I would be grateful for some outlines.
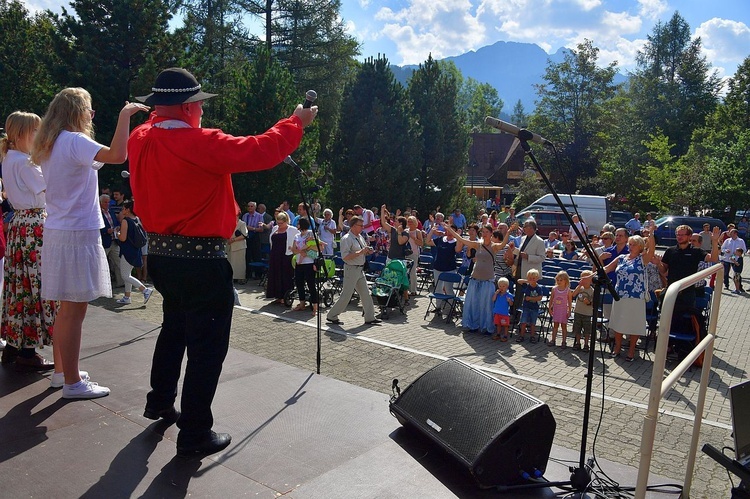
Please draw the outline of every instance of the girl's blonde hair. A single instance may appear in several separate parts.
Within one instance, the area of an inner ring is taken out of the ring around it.
[[[53,147],[59,135],[63,130],[71,132],[80,132],[93,139],[94,135],[93,125],[91,119],[91,97],[88,91],[82,88],[66,88],[58,93],[51,102],[43,119],[32,148],[32,161],[38,165],[50,156]]]
[[[570,285],[570,279],[569,274],[565,271],[559,271],[556,275],[555,280],[562,279],[565,281],[567,286],[569,287]]]
[[[8,116],[5,123],[6,136],[0,138],[0,159],[4,158],[8,151],[12,149],[16,149],[18,141],[39,127],[41,120],[39,116],[33,113],[15,111]]]

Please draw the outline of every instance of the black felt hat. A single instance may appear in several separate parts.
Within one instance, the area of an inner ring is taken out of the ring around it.
[[[206,93],[201,91],[201,86],[193,75],[183,68],[169,68],[162,71],[157,77],[149,95],[135,97],[137,100],[149,105],[172,105],[206,100],[216,96],[217,94]]]

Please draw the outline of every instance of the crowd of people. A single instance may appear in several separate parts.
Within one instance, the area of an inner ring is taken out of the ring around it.
[[[519,224],[513,209],[503,208],[493,199],[479,213],[441,212],[440,207],[423,217],[414,209],[350,207],[325,208],[315,199],[310,206],[300,202],[294,214],[286,199],[271,212],[264,204],[250,199],[241,213],[231,186],[231,173],[272,169],[298,147],[305,127],[315,119],[317,107],[297,107],[292,114],[252,140],[201,127],[202,103],[216,95],[203,92],[194,76],[180,67],[160,72],[151,93],[123,106],[109,147],[93,140],[94,109],[91,95],[82,88],[65,88],[54,97],[44,117],[18,111],[9,115],[0,148],[3,170],[3,195],[14,209],[5,235],[0,232],[0,253],[3,258],[2,363],[39,371],[52,371],[50,387],[61,388],[65,399],[91,399],[110,394],[79,367],[82,325],[89,302],[124,286],[118,305],[131,304],[133,287],[142,294],[144,306],[156,288],[163,298],[163,322],[155,348],[144,417],[178,423],[177,454],[183,456],[215,453],[229,445],[230,435],[214,433],[211,405],[228,347],[236,285],[258,277],[266,280],[265,298],[284,305],[290,291],[296,290],[296,312],[320,313],[316,276],[321,258],[340,257],[343,264],[342,288],[325,321],[338,326],[354,292],[358,293],[366,325],[379,324],[364,269],[374,257],[406,262],[411,270],[402,296],[406,305],[417,292],[417,271],[420,254],[430,254],[435,290],[445,296],[455,295],[457,279],[440,279],[446,273],[467,276],[462,324],[467,333],[485,333],[500,341],[508,341],[515,315],[519,318],[518,342],[538,340],[536,326],[543,306],[548,308],[553,327],[548,346],[566,348],[568,340],[568,318],[572,315],[573,348],[587,350],[593,306],[592,271],[583,271],[575,284],[565,270],[556,273],[553,287],[539,283],[549,259],[580,260],[590,258],[581,249],[589,228],[576,217],[569,231],[540,237],[533,219]],[[619,356],[624,335],[631,336],[626,361],[634,360],[636,338],[645,333],[644,303],[655,289],[660,289],[720,259],[726,270],[723,285],[728,289],[731,270],[736,294],[744,292],[741,277],[747,220],[723,234],[715,228],[695,235],[688,226],[677,227],[677,245],[656,256],[651,213],[641,225],[638,214],[621,229],[606,225],[591,241],[595,256],[605,267],[622,299],[604,308],[614,334],[613,355]],[[132,199],[121,190],[100,189],[97,172],[104,164],[120,164],[130,158]],[[685,311],[695,304],[695,287],[680,292],[678,307]],[[130,132],[130,117],[154,107],[147,121]],[[187,359],[180,410],[176,409],[177,386],[185,355]],[[438,302],[434,314],[443,315],[448,302]],[[53,345],[51,361],[39,351]],[[187,197],[193,201],[188,207],[178,201]]]

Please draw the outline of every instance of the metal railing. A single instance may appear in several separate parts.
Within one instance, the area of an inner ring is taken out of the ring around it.
[[[635,495],[637,499],[645,498],[658,419],[660,402],[673,386],[699,357],[705,351],[702,367],[692,435],[681,498],[689,498],[696,456],[708,381],[712,360],[716,328],[721,297],[721,289],[724,272],[723,264],[717,264],[676,282],[668,287],[662,305],[652,373],[648,408],[645,416],[641,442],[641,453]],[[693,285],[702,279],[709,279],[716,274],[715,290],[712,294],[707,336],[698,343],[682,362],[665,378],[664,373],[674,306],[679,291]]]

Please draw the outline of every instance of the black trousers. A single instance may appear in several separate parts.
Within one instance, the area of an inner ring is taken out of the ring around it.
[[[295,283],[298,294],[299,301],[307,301],[307,296],[305,292],[305,283],[309,292],[310,298],[309,302],[315,304],[319,303],[319,299],[316,284],[314,264],[298,264],[295,268]]]
[[[179,428],[178,443],[185,443],[202,438],[209,433],[213,425],[211,406],[217,387],[219,378],[228,349],[234,298],[232,280],[232,269],[227,259],[186,259],[149,255],[149,271],[155,287],[163,297],[163,323],[155,348],[150,380],[151,390],[147,396],[147,406],[155,411],[170,408],[175,402],[183,357],[187,354],[187,359],[181,404],[181,416],[177,423]]]

